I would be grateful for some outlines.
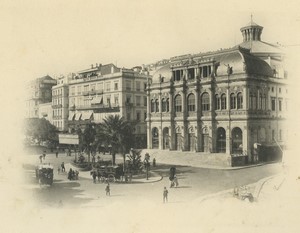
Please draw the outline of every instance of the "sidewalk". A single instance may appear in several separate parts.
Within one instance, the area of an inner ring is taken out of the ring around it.
[[[156,163],[160,163],[172,165],[190,166],[195,167],[212,169],[229,170],[234,170],[243,169],[251,167],[261,166],[270,163],[265,163],[251,164],[244,166],[237,166],[233,167],[229,166],[227,162],[225,163],[220,159],[222,156],[224,161],[224,156],[229,156],[221,153],[216,153],[208,154],[201,152],[198,153],[194,152],[188,152],[172,151],[164,150],[148,149],[144,149],[141,154],[149,153],[151,161],[155,158],[156,159]]]

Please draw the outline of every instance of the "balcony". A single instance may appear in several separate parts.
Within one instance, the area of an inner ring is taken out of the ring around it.
[[[89,95],[89,91],[84,91],[83,90],[82,95],[86,96]]]
[[[120,108],[118,104],[93,104],[91,105],[82,105],[76,106],[76,110],[92,110],[96,113],[105,112],[119,112],[120,110]]]
[[[52,105],[52,107],[53,109],[62,108],[62,104],[55,104],[57,105]]]
[[[133,103],[125,102],[125,107],[129,109],[132,108],[133,108]]]

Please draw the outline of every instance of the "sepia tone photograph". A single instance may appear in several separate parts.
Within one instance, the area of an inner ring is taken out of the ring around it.
[[[163,232],[299,232],[300,191],[299,126],[299,94],[300,14],[298,1],[281,2],[265,1],[239,2],[232,0],[225,2],[175,1],[97,1],[3,1],[0,5],[0,24],[3,29],[1,52],[2,90],[2,109],[0,175],[1,232],[17,233],[54,232],[122,232],[126,233]]]

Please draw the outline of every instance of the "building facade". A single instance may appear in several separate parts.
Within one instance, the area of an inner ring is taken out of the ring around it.
[[[69,90],[68,79],[72,77],[72,73],[70,77],[68,77],[62,76],[57,79],[57,85],[53,86],[52,89],[52,101],[53,121],[53,125],[56,126],[59,131],[64,132],[68,132],[68,126],[69,106]]]
[[[52,102],[52,92],[51,90],[52,86],[56,85],[56,80],[47,75],[47,76],[42,77],[31,81],[27,84],[26,88],[27,94],[25,103],[26,107],[25,117],[28,118],[38,118],[40,114],[39,111],[39,105],[41,104],[48,103]]]
[[[86,124],[91,122],[98,123],[102,122],[108,115],[119,115],[128,121],[133,121],[137,122],[135,129],[136,138],[138,139],[137,146],[146,146],[146,120],[145,122],[147,111],[147,96],[145,91],[147,84],[148,74],[143,72],[141,67],[137,67],[133,69],[118,68],[114,64],[100,65],[97,64],[89,69],[78,72],[78,75],[69,82],[69,114],[68,123],[70,132],[74,132],[78,127],[82,127]]]
[[[173,150],[231,154],[241,154],[248,155],[249,159],[253,159],[253,151],[256,144],[266,145],[283,144],[286,139],[287,129],[284,125],[284,121],[288,108],[288,100],[287,73],[284,69],[284,55],[279,46],[261,41],[262,27],[252,22],[241,29],[243,37],[243,42],[235,47],[211,52],[179,56],[171,58],[157,69],[153,75],[152,82],[147,85],[148,112],[147,117],[147,129],[148,149],[155,148],[165,150]]]

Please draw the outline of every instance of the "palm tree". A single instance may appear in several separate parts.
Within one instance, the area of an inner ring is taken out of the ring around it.
[[[125,159],[125,152],[128,151],[132,147],[133,143],[133,124],[124,120],[124,118],[119,116],[120,115],[108,115],[104,120],[104,122],[99,124],[97,130],[97,136],[101,142],[102,142],[107,145],[111,146],[112,161],[113,165],[115,165],[116,153],[121,152]]]
[[[93,124],[87,124],[82,134],[81,133],[82,144],[87,151],[88,153],[88,163],[90,163],[91,147],[95,140],[96,131]]]

